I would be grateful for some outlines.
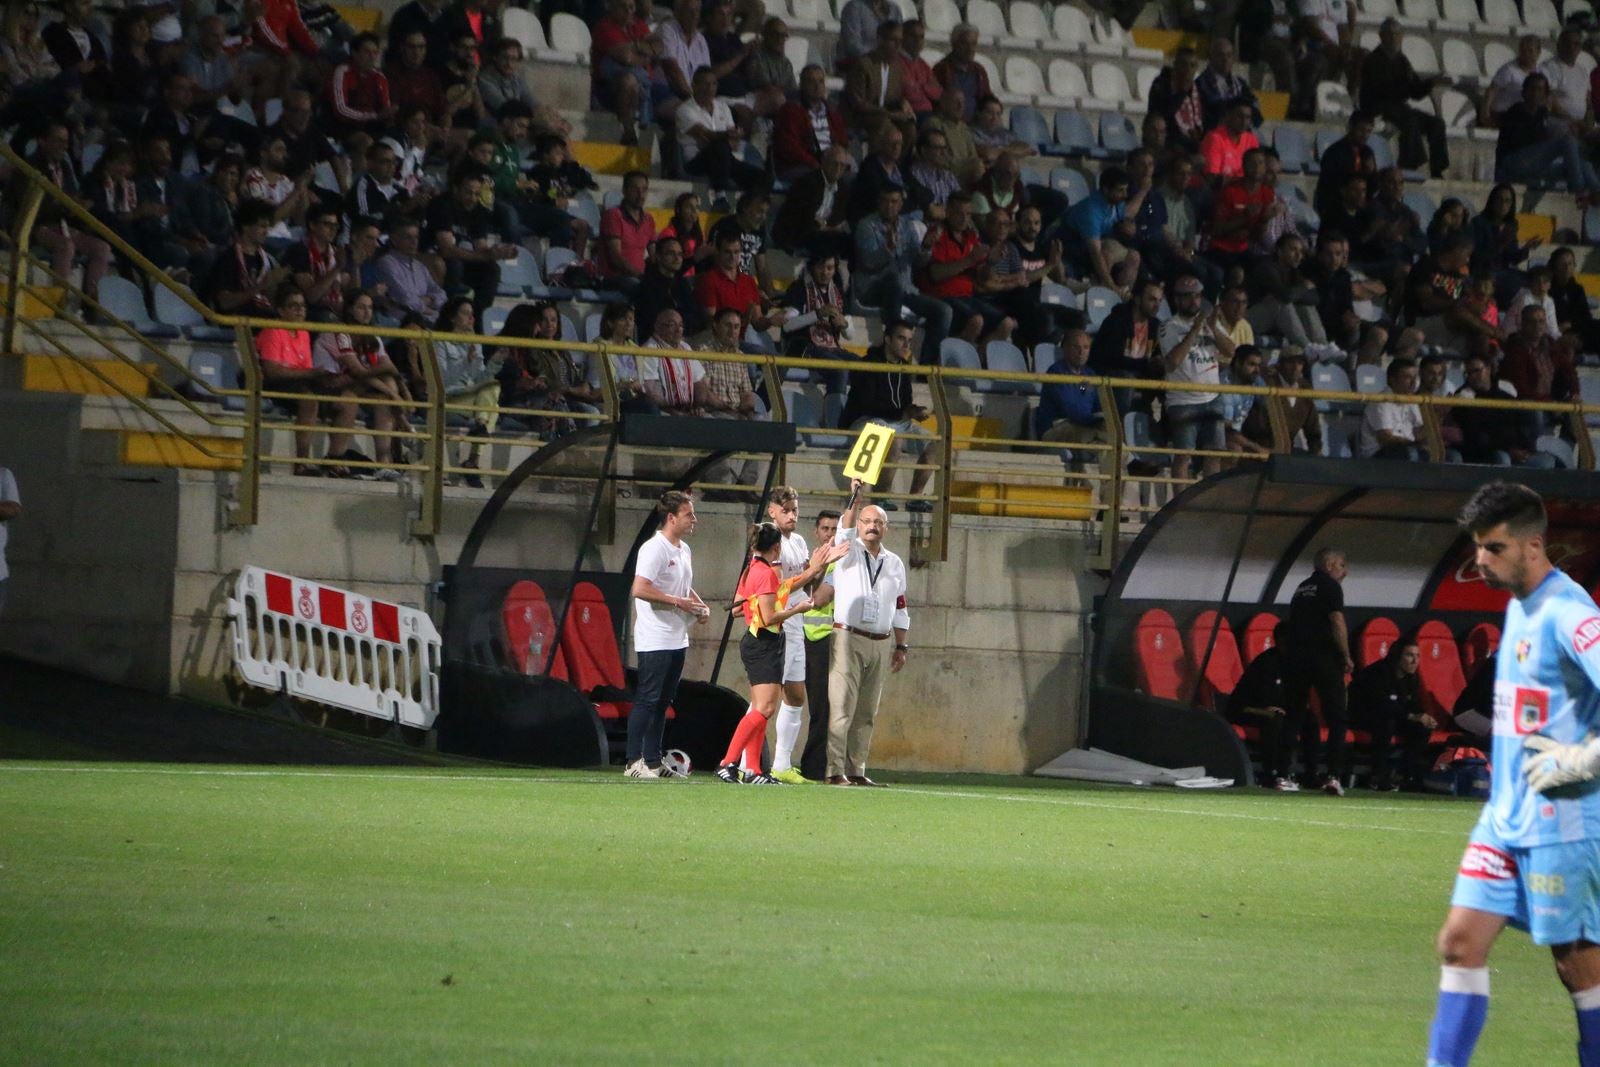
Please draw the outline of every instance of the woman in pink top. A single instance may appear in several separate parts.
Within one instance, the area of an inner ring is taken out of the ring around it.
[[[349,377],[338,372],[317,369],[313,363],[311,334],[306,330],[272,327],[258,332],[255,344],[266,391],[296,396],[272,398],[277,405],[292,406],[298,428],[295,433],[296,475],[321,476],[323,467],[306,461],[310,458],[312,429],[319,424],[320,396],[354,397]],[[291,323],[303,323],[306,318],[306,301],[302,291],[292,280],[282,284],[275,294],[274,305],[278,319]],[[340,457],[350,446],[349,428],[353,425],[357,411],[355,403],[335,402],[333,424],[337,432],[330,435],[328,457]],[[337,465],[326,468],[328,476],[349,477],[348,468]]]

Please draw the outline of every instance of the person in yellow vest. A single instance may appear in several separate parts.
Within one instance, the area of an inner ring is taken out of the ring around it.
[[[825,778],[830,711],[828,686],[831,661],[830,651],[833,626],[833,587],[829,581],[836,565],[830,564],[822,579],[812,589],[812,607],[801,618],[805,643],[805,686],[809,723],[800,765],[801,774],[808,780],[819,781]],[[833,544],[839,516],[836,510],[821,510],[815,524],[815,543],[819,545]]]

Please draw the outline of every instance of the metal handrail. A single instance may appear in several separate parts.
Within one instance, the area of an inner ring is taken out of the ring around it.
[[[466,470],[446,464],[446,444],[494,444],[500,439],[449,431],[446,416],[460,413],[555,417],[577,421],[616,420],[620,405],[610,356],[661,357],[664,349],[645,345],[525,338],[338,323],[295,322],[218,312],[204,304],[1,142],[0,159],[27,180],[13,236],[5,334],[7,349],[13,353],[24,291],[38,291],[24,281],[28,266],[42,266],[28,254],[28,240],[42,204],[48,200],[76,225],[108,242],[124,258],[187,305],[208,324],[233,329],[245,383],[243,390],[204,388],[217,396],[244,396],[247,408],[242,420],[225,420],[187,404],[211,425],[244,429],[240,482],[233,506],[234,523],[256,522],[261,462],[288,458],[262,454],[260,400],[288,395],[265,388],[254,351],[254,332],[272,328],[371,336],[418,345],[429,399],[420,403],[361,396],[354,403],[403,407],[424,414],[427,428],[417,431],[360,429],[359,434],[423,441],[424,462],[392,465],[423,473],[423,494],[412,532],[425,536],[438,532],[444,476]],[[1127,475],[1122,468],[1131,453],[1237,458],[1235,454],[1126,443],[1115,395],[1121,391],[1164,394],[1175,391],[1251,395],[1267,405],[1275,451],[1288,451],[1285,410],[1290,402],[1307,399],[1345,405],[1382,401],[1421,406],[1428,453],[1436,460],[1443,455],[1438,421],[1449,409],[1474,407],[1550,413],[1563,417],[1572,430],[1580,467],[1594,468],[1595,458],[1583,419],[1600,411],[1580,401],[1554,402],[1336,392],[1271,385],[1207,385],[1099,375],[1063,375],[695,350],[691,357],[702,362],[731,362],[764,370],[773,418],[789,418],[780,383],[788,369],[907,374],[929,387],[934,430],[925,437],[944,443],[938,463],[899,463],[896,469],[934,469],[936,475],[928,495],[881,493],[887,499],[920,499],[937,501],[932,537],[935,558],[941,558],[947,541],[950,505],[972,502],[951,492],[955,475],[1042,477],[1042,472],[954,462],[954,452],[999,449],[1037,455],[1066,448],[1110,455],[1109,470],[1070,475],[1070,481],[1102,485],[1104,500],[1084,504],[1103,514],[1102,559],[1111,559],[1123,515],[1153,510],[1153,506],[1121,502],[1124,485],[1182,485],[1184,478]],[[601,372],[604,409],[598,414],[465,403],[446,399],[432,346],[442,342],[475,344],[485,348],[594,353]],[[1106,443],[1065,444],[953,431],[952,390],[979,381],[1041,385],[1088,382],[1097,389],[1105,415]],[[116,323],[142,346],[197,383],[185,365],[125,323]],[[79,329],[125,363],[130,358],[86,326]],[[803,438],[841,433],[838,427],[796,427]],[[828,457],[794,456],[791,461],[809,464],[829,463]],[[81,364],[91,363],[51,338],[50,343]],[[169,427],[171,423],[147,404],[140,404],[151,416]],[[505,473],[482,467],[478,473]]]

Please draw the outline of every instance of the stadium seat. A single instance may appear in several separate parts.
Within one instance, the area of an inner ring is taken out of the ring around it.
[[[1373,364],[1357,366],[1355,388],[1357,393],[1368,394],[1383,393],[1386,389],[1385,371],[1381,366]]]
[[[1558,436],[1549,434],[1538,437],[1536,445],[1537,451],[1554,457],[1563,468],[1569,470],[1575,469],[1577,465],[1576,455],[1574,447],[1570,442]]]
[[[827,405],[819,389],[785,386],[783,392],[790,419],[796,426],[804,428],[833,429],[838,420],[828,418]],[[801,439],[804,444],[819,448],[835,449],[847,447],[851,443],[851,439],[842,435],[830,434],[802,434]]]
[[[1265,650],[1273,647],[1275,630],[1280,621],[1278,616],[1264,612],[1254,616],[1247,625],[1243,636],[1242,649],[1243,659],[1246,666]]]
[[[1425,35],[1409,34],[1403,37],[1401,43],[1402,54],[1411,61],[1413,68],[1419,76],[1426,78],[1438,75],[1441,71],[1439,58],[1432,44]]]
[[[785,41],[784,52],[797,73],[810,63],[811,47],[809,39],[796,34],[788,37]],[[798,18],[792,22],[801,22]]]
[[[535,13],[522,8],[506,7],[502,17],[502,34],[519,42],[528,56],[539,55],[548,48],[542,25]]]
[[[1047,70],[1047,84],[1051,97],[1074,101],[1070,106],[1081,106],[1083,101],[1091,97],[1087,79],[1082,69],[1076,62],[1067,59],[1055,58],[1050,60]]]
[[[1143,106],[1140,110],[1147,110],[1150,92],[1153,83],[1160,74],[1160,68],[1155,66],[1144,66],[1137,69],[1135,82],[1136,100]]]
[[[1350,381],[1344,369],[1336,364],[1323,362],[1312,365],[1311,382],[1312,388],[1317,391],[1334,392],[1352,392]],[[1326,412],[1337,410],[1340,406],[1339,402],[1320,400],[1316,400],[1315,405],[1318,411]]]
[[[1441,0],[1441,16],[1438,21],[1441,30],[1447,28],[1461,33],[1500,34],[1509,32],[1512,24],[1503,24],[1498,27],[1491,27],[1484,19],[1476,0]],[[1492,77],[1498,67],[1485,69],[1486,77]]]
[[[552,657],[549,672],[551,677],[566,679],[570,676],[562,647],[558,639],[555,619],[542,587],[532,580],[522,580],[515,583],[507,593],[502,606],[502,634],[510,667],[523,676],[541,674],[545,669],[545,657]]]
[[[1107,152],[1114,154],[1124,154],[1132,152],[1140,146],[1140,134],[1127,115],[1113,112],[1103,112],[1100,118],[1100,143]]]
[[[963,370],[981,370],[982,366],[977,348],[968,342],[959,338],[947,338],[940,344],[941,364],[946,367]]]
[[[1092,93],[1098,99],[1110,102],[1112,107],[1123,110],[1141,112],[1145,109],[1142,101],[1136,101],[1123,68],[1107,61],[1097,61],[1091,67],[1089,76]]]
[[[1346,87],[1341,82],[1323,81],[1318,83],[1316,91],[1316,113],[1321,121],[1344,120],[1354,111],[1354,103]],[[1335,133],[1335,139],[1343,134]]]
[[[1106,153],[1097,145],[1097,139],[1085,116],[1077,111],[1062,110],[1055,113],[1055,144],[1048,154],[1071,156],[1086,156],[1103,159]]]
[[[1522,24],[1530,32],[1548,36],[1556,34],[1561,26],[1561,18],[1552,0],[1522,0]]]
[[[1470,43],[1459,38],[1445,38],[1442,43],[1442,58],[1443,72],[1453,78],[1474,82],[1483,80],[1484,76],[1479,67],[1479,56]]]
[[[1053,51],[1067,50],[1072,47],[1056,40],[1043,9],[1031,0],[1013,0],[1008,6],[1008,20],[1010,36],[1014,41],[1029,42],[1035,47]]]
[[[234,342],[236,333],[232,328],[209,324],[201,314],[165,285],[157,283],[153,287],[153,294],[156,320],[164,324],[179,328],[189,339],[203,341]],[[192,295],[187,287],[180,286],[181,291]]]
[[[1026,356],[1019,347],[1008,341],[994,340],[985,347],[984,354],[987,368],[992,371],[1027,373],[1031,371]],[[1038,395],[1040,387],[1037,382],[980,381],[975,384],[976,391],[980,392],[1031,395]]]
[[[124,322],[142,335],[153,338],[172,339],[180,336],[180,330],[175,326],[157,322],[150,317],[146,308],[143,292],[137,283],[114,275],[108,275],[101,280],[97,295],[98,301],[108,314]]]
[[[1403,17],[1410,20],[1410,24],[1419,29],[1423,29],[1437,22],[1439,18],[1439,8],[1437,0],[1399,0],[1399,9]]]
[[[1051,169],[1049,183],[1051,188],[1066,195],[1069,206],[1090,195],[1091,189],[1088,180],[1081,171],[1070,167],[1056,167]]]
[[[601,332],[602,314],[598,312],[591,312],[585,317],[583,329],[583,339],[587,342],[594,342],[599,340]]]
[[[1422,710],[1441,722],[1449,720],[1455,703],[1466,683],[1462,669],[1461,658],[1455,639],[1446,625],[1438,620],[1429,620],[1418,629],[1417,638],[1421,660],[1419,671]]]
[[[580,581],[574,587],[561,637],[561,648],[575,685],[593,700],[601,719],[625,718],[632,705],[612,617],[601,590],[591,582]],[[666,717],[675,718],[675,710],[669,707]]]
[[[968,0],[965,11],[966,21],[977,29],[981,40],[988,43],[997,43],[1008,36],[1004,13],[998,4],[991,0]]]
[[[589,225],[591,235],[598,239],[600,227],[600,211],[598,205],[586,192],[570,198],[567,213],[574,218],[583,220]]]
[[[1500,642],[1501,632],[1495,624],[1485,622],[1477,624],[1470,629],[1461,644],[1463,672],[1469,675],[1479,663],[1494,656]]]
[[[1361,630],[1354,656],[1358,667],[1365,667],[1386,657],[1390,648],[1401,636],[1398,626],[1391,620],[1383,617],[1377,617],[1368,621]]]
[[[1425,189],[1413,188],[1408,188],[1403,195],[1403,203],[1416,213],[1423,227],[1427,227],[1437,210],[1437,205],[1433,197]]]
[[[1011,132],[1018,140],[1026,143],[1047,154],[1055,145],[1049,126],[1039,111],[1030,106],[1018,106],[1011,109],[1009,123]]]
[[[491,306],[485,310],[482,317],[481,330],[485,336],[497,336],[502,332],[511,309],[498,306]]]
[[[1085,296],[1084,309],[1087,315],[1089,332],[1096,333],[1107,316],[1121,302],[1115,291],[1104,287],[1097,286],[1088,290]]]
[[[962,22],[961,12],[954,0],[925,0],[923,7],[923,18],[928,38],[940,41],[947,41],[952,30]]]
[[[533,252],[525,247],[518,245],[515,259],[501,262],[498,296],[520,298],[529,295],[529,290],[540,283],[541,278],[536,259]]]
[[[1497,39],[1486,43],[1483,49],[1483,69],[1487,77],[1491,79],[1506,63],[1511,62],[1515,59],[1515,50],[1509,45]],[[1507,1],[1507,6],[1510,6],[1514,17],[1516,9]],[[1486,0],[1486,7],[1491,4],[1493,0]]]
[[[1046,278],[1041,281],[1040,302],[1069,308],[1082,309],[1082,301],[1068,287]]]
[[[1101,47],[1112,50],[1110,54],[1123,56],[1136,61],[1156,62],[1165,60],[1163,51],[1138,46],[1128,31],[1117,21],[1102,14],[1097,14],[1092,18],[1091,25],[1094,38]]]
[[[246,401],[244,397],[215,395],[214,390],[236,389],[240,387],[239,367],[236,355],[231,349],[198,349],[191,353],[188,363],[189,372],[199,383],[189,383],[189,393],[197,400],[219,402],[224,410],[236,412],[245,411]]]
[[[1190,624],[1188,649],[1191,674],[1201,680],[1196,688],[1194,703],[1200,707],[1217,708],[1219,698],[1224,698],[1236,688],[1244,669],[1235,635],[1226,618],[1213,611],[1204,611]],[[1215,625],[1216,631],[1214,641],[1211,634]],[[1208,645],[1211,654],[1207,660]]]
[[[1042,342],[1034,346],[1032,354],[1032,369],[1034,373],[1042,374],[1047,373],[1049,369],[1059,357],[1058,345]]]
[[[1304,133],[1298,128],[1287,125],[1280,125],[1275,129],[1272,143],[1280,158],[1284,171],[1290,173],[1310,172],[1314,166],[1311,150]]]
[[[1425,26],[1425,21],[1412,18],[1401,13],[1397,0],[1361,0],[1356,16],[1358,24],[1376,26],[1391,17],[1407,29],[1417,29]]]
[[[559,12],[551,17],[549,39],[551,55],[545,58],[559,58],[564,61],[587,64],[591,48],[591,36],[587,24],[576,16],[563,12]]]
[[[1069,4],[1060,4],[1054,7],[1052,14],[1052,23],[1055,39],[1062,44],[1091,55],[1113,56],[1119,54],[1120,49],[1102,44],[1096,40],[1093,27],[1086,12]]]
[[[1135,632],[1136,687],[1149,696],[1170,700],[1185,700],[1192,691],[1192,672],[1176,625],[1171,615],[1162,608],[1147,610],[1136,623]]]

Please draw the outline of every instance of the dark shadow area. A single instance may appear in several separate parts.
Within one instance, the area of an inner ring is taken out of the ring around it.
[[[409,751],[397,745],[337,733],[263,713],[241,711],[124,688],[38,664],[0,657],[0,758],[105,761],[322,765],[413,765],[445,762],[431,753]]]

